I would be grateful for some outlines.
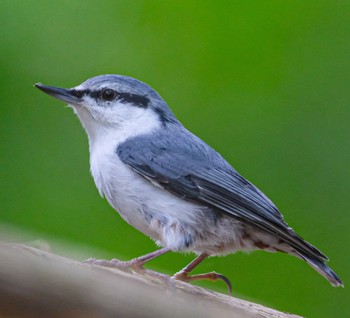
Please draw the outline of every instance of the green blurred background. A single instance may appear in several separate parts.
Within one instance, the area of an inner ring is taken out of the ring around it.
[[[97,1],[69,0],[64,1],[0,0],[0,17],[1,105],[0,109],[1,157],[0,222],[17,230],[20,241],[29,237],[44,239],[51,244],[57,241],[97,251],[91,256],[88,251],[80,257],[120,258],[127,259],[155,250],[155,243],[125,223],[98,194],[89,172],[89,156],[86,136],[76,117],[59,102],[33,88],[34,83],[41,81],[45,84],[72,87],[93,76],[108,73],[129,75],[147,82],[160,93],[185,125],[220,152],[242,174],[262,189],[278,206],[291,226],[331,258],[330,266],[342,277],[346,286],[350,281],[349,232],[350,146],[350,88],[350,1],[123,1],[101,0]],[[347,288],[333,288],[306,264],[287,255],[257,252],[247,255],[242,253],[206,260],[196,272],[215,270],[231,278],[235,295],[286,311],[310,317],[346,317],[350,310],[350,294]],[[192,259],[193,255],[169,254],[153,261],[149,266],[167,273],[175,273]],[[200,283],[205,287],[225,292],[225,286],[220,283]]]

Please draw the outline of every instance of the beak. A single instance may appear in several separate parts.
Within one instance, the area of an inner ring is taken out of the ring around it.
[[[42,91],[47,94],[53,97],[65,102],[69,104],[77,104],[81,103],[81,98],[77,97],[74,93],[75,91],[72,89],[68,89],[55,87],[42,85],[41,83],[38,83],[34,85],[34,86]]]

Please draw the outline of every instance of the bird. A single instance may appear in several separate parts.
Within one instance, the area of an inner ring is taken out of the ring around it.
[[[322,252],[298,235],[286,222],[275,204],[259,189],[243,177],[215,150],[183,126],[160,95],[147,84],[134,78],[122,75],[107,74],[93,77],[72,88],[62,88],[38,83],[33,85],[45,93],[66,103],[71,107],[79,119],[88,136],[90,159],[90,169],[98,191],[120,215],[129,224],[155,241],[159,248],[155,251],[128,261],[92,259],[92,263],[104,266],[142,268],[149,261],[168,252],[192,252],[196,254],[196,258],[184,268],[171,277],[175,280],[190,282],[196,280],[207,279],[212,281],[223,280],[232,292],[232,284],[226,276],[215,272],[191,275],[192,270],[210,256],[225,255],[239,251],[261,250],[287,253],[304,261],[329,281],[334,287],[343,286],[342,279],[325,263],[329,260]]]

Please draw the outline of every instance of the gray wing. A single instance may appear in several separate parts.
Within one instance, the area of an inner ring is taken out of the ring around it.
[[[315,256],[320,259],[328,259],[321,252],[298,236],[284,221],[281,214],[273,203],[258,189],[252,184],[241,176],[214,150],[197,137],[182,127],[173,131],[168,129],[154,134],[137,137],[126,141],[118,147],[117,153],[121,160],[139,174],[148,180],[159,185],[168,191],[182,198],[195,201],[215,208],[243,222],[251,224],[277,236],[300,252]]]

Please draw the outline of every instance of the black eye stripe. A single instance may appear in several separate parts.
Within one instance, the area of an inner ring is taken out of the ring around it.
[[[73,89],[70,91],[71,95],[72,95],[78,98],[82,98],[85,93],[83,90],[79,90]]]
[[[141,95],[128,93],[117,92],[113,90],[116,94],[116,96],[115,100],[117,100],[121,102],[126,104],[128,103],[133,105],[134,106],[146,108],[148,105],[150,101],[147,97]],[[101,92],[104,90],[108,90],[108,88],[104,88],[96,91],[92,91],[88,89],[87,89],[83,91],[79,91],[82,95],[86,95],[85,94],[89,96],[93,99],[100,99]]]
[[[148,106],[149,100],[147,97],[141,95],[125,93],[120,93],[118,97],[119,100],[123,103],[129,103],[139,107],[144,107],[146,108]]]
[[[93,99],[97,99],[99,95],[100,91],[101,90],[97,91],[92,91],[88,89],[86,91],[85,89],[85,94],[89,96]]]

